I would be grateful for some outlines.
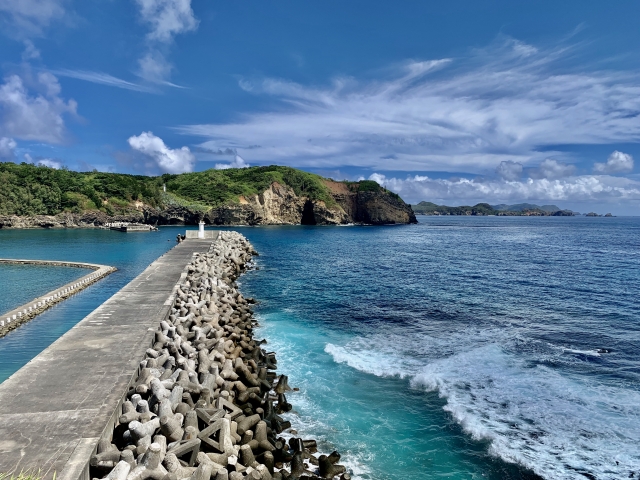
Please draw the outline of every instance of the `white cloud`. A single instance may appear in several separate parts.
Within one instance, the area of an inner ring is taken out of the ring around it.
[[[90,82],[129,90],[152,93],[156,91],[152,88],[127,81],[102,72],[78,70],[62,69],[53,71],[52,73],[59,76],[73,78]]]
[[[245,168],[250,166],[243,158],[236,154],[234,157],[234,159],[231,163],[227,164],[221,164],[219,163],[215,164],[215,169],[222,170],[232,168]]]
[[[55,144],[63,143],[65,135],[64,114],[76,115],[77,105],[74,100],[64,101],[60,96],[61,89],[56,77],[47,72],[42,72],[37,75],[34,86],[42,92],[38,94],[30,94],[20,76],[14,75],[7,77],[4,84],[0,85],[0,136],[10,136],[24,140],[40,141]]]
[[[580,202],[621,202],[640,205],[640,182],[628,178],[603,175],[585,175],[553,180],[547,179],[528,179],[520,181],[510,181],[460,178],[454,179],[436,179],[425,176],[411,176],[405,179],[387,178],[383,174],[374,173],[370,178],[399,194],[408,202],[415,203],[423,200],[441,204],[473,204],[481,202],[495,203],[546,202],[559,202],[563,201]]]
[[[139,7],[141,16],[144,22],[150,26],[151,30],[148,34],[148,40],[168,43],[172,41],[173,37],[178,34],[196,30],[199,22],[195,17],[191,5],[191,0],[135,0]]]
[[[553,159],[545,159],[539,166],[537,169],[533,170],[530,174],[532,178],[538,178],[555,179],[567,177],[573,175],[576,169],[575,166],[559,162]]]
[[[581,145],[640,141],[640,77],[636,72],[626,73],[607,71],[565,71],[562,50],[544,51],[509,40],[499,47],[475,53],[466,59],[411,62],[396,68],[393,77],[374,81],[361,81],[351,78],[338,78],[326,87],[303,85],[284,80],[241,81],[240,87],[257,95],[268,95],[280,100],[282,104],[271,111],[247,113],[240,121],[220,124],[188,125],[177,127],[178,132],[205,137],[202,147],[212,150],[232,148],[243,154],[248,146],[254,146],[250,155],[260,161],[318,168],[356,166],[387,170],[468,172],[486,174],[492,172],[503,161],[513,161],[525,166],[538,164],[551,155],[561,161],[569,156],[552,150],[552,146],[568,144]]]
[[[12,37],[21,38],[25,38],[42,35],[44,29],[49,26],[52,21],[62,18],[65,13],[64,5],[67,0],[0,0],[0,20],[6,25],[4,31]]]
[[[165,79],[169,77],[173,67],[159,51],[152,50],[148,52],[138,60],[139,66],[139,75],[144,79],[156,83],[167,83]]]
[[[521,176],[523,171],[523,166],[521,163],[510,161],[502,161],[496,169],[496,173],[502,178],[509,181],[514,181],[518,180]]]
[[[14,151],[17,145],[14,139],[6,137],[0,137],[0,159],[11,159],[15,158],[15,153]]]
[[[137,136],[132,136],[127,140],[132,149],[143,154],[152,159],[163,172],[172,173],[192,172],[195,161],[195,157],[188,147],[184,146],[178,149],[172,149],[166,146],[163,140],[155,135],[151,132],[144,132]]]
[[[601,173],[611,174],[614,173],[630,173],[633,169],[634,165],[634,161],[631,155],[618,151],[614,151],[608,158],[606,163],[594,163],[594,171]]]
[[[167,81],[173,67],[158,47],[170,44],[176,35],[196,30],[199,22],[195,17],[191,5],[191,0],[135,0],[139,8],[142,21],[151,28],[147,36],[148,50],[139,60],[139,75],[146,80],[155,83],[177,86]]]
[[[22,54],[23,61],[27,61],[36,59],[40,58],[40,51],[37,49],[32,41],[28,39],[24,41],[25,48]]]
[[[538,49],[533,46],[519,41],[515,39],[509,39],[506,43],[511,46],[514,53],[519,56],[526,57],[533,55],[538,53]]]
[[[42,159],[37,161],[38,165],[44,166],[49,168],[58,169],[62,168],[62,163],[58,161],[50,159]]]
[[[36,160],[28,153],[24,153],[24,161],[28,163],[35,164],[46,167],[55,169],[59,169],[63,166],[62,162],[58,161],[48,158],[40,158]]]

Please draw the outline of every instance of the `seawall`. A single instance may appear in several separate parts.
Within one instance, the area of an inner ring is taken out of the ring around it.
[[[44,478],[51,479],[55,471],[59,480],[88,479],[90,458],[104,432],[112,429],[123,398],[153,338],[158,325],[167,315],[172,305],[178,281],[186,275],[185,267],[191,261],[193,254],[206,252],[212,241],[193,239],[178,245],[155,261],[133,280],[30,362],[0,385],[0,472],[28,470],[41,471]]]
[[[32,300],[0,316],[0,338],[56,304],[81,291],[117,270],[113,267],[98,264],[78,262],[18,259],[0,259],[0,264],[27,264],[60,267],[69,267],[90,269],[94,271]]]

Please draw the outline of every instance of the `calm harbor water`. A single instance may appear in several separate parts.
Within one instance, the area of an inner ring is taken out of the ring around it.
[[[241,278],[243,293],[261,301],[256,311],[269,347],[278,353],[279,367],[302,392],[288,396],[296,411],[288,416],[302,435],[317,438],[326,452],[336,448],[359,479],[472,478],[583,478],[614,479],[640,476],[640,352],[640,301],[640,218],[513,218],[421,217],[419,225],[387,227],[280,227],[238,228],[260,252],[255,269]],[[55,308],[0,341],[0,382],[125,284],[173,244],[176,229],[163,229],[158,233],[127,235],[106,231],[0,231],[0,256],[80,260],[115,265],[122,270]]]
[[[2,278],[2,295],[0,295],[0,314],[18,307],[62,285],[66,284],[91,272],[90,269],[71,267],[53,267],[36,265],[0,264],[0,278]]]

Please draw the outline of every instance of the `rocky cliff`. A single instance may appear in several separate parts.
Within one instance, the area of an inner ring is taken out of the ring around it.
[[[274,182],[262,193],[249,197],[241,196],[238,202],[231,203],[203,212],[180,206],[172,206],[161,208],[142,206],[123,215],[112,216],[100,211],[89,211],[82,213],[63,213],[52,216],[43,215],[25,216],[0,216],[0,228],[81,228],[100,226],[110,222],[136,222],[157,225],[195,225],[202,219],[205,223],[213,225],[312,225],[367,224],[377,225],[418,223],[411,207],[394,194],[385,190],[375,191],[359,191],[350,189],[348,184],[336,182],[325,181],[331,193],[333,201],[327,202],[296,195],[291,187]]]

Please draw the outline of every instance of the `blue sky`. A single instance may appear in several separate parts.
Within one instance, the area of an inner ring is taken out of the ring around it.
[[[538,202],[584,211],[638,214],[640,203],[640,48],[640,5],[637,1],[595,2],[571,1],[470,1],[425,2],[335,1],[224,2],[193,0],[0,0],[0,159],[81,170],[99,170],[147,174],[192,171],[233,166],[285,164],[339,179],[374,178],[412,202],[423,200],[449,204]]]

